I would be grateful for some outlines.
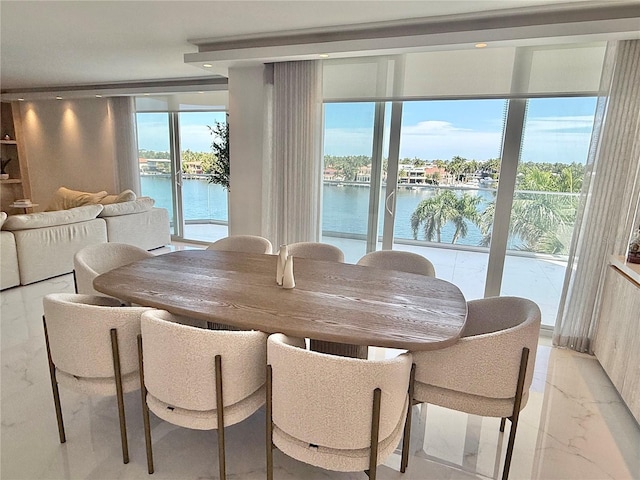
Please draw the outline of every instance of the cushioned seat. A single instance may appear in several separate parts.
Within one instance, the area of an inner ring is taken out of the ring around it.
[[[314,242],[299,242],[295,243],[287,244],[288,250],[288,254],[295,257],[339,262],[344,262],[344,253],[339,248],[329,244]]]
[[[264,237],[252,235],[233,235],[218,240],[207,247],[207,250],[228,251],[249,253],[268,254],[272,254],[272,245],[270,241]]]
[[[512,422],[502,478],[507,479],[520,410],[526,405],[532,380],[541,319],[541,314],[537,305],[528,299],[516,297],[493,297],[468,302],[468,316],[460,340],[455,344],[441,350],[412,352],[416,368],[413,398],[415,403],[430,403],[476,415],[496,417],[502,417],[500,431],[504,430],[505,419],[509,418]],[[403,452],[402,471],[406,466],[409,452]]]
[[[218,429],[218,454],[220,478],[225,478],[224,427],[235,424],[249,417],[264,404],[265,394],[266,334],[258,331],[207,330],[186,325],[189,320],[162,310],[153,310],[143,314],[139,347],[140,362],[143,366],[141,378],[143,385],[143,413],[149,474],[154,471],[149,414],[149,409],[159,417],[173,424],[188,428],[204,430]]]
[[[45,339],[60,439],[61,444],[66,442],[58,385],[84,394],[117,397],[120,422],[123,462],[128,463],[129,459],[123,394],[140,388],[138,371],[137,338],[140,331],[140,316],[148,307],[122,307],[117,299],[89,295],[67,294],[49,294],[43,298]]]
[[[400,271],[410,273],[420,274],[428,276],[435,277],[435,269],[432,263],[424,257],[416,253],[393,250],[379,250],[381,251],[370,252],[358,260],[357,265],[361,265],[390,270]]]
[[[267,478],[273,478],[272,446],[276,447],[284,453],[300,461],[330,470],[343,471],[367,471],[373,480],[376,475],[376,466],[384,461],[396,448],[402,436],[409,405],[408,391],[412,361],[411,354],[403,354],[395,358],[379,361],[362,360],[313,352],[304,349],[299,340],[280,334],[274,334],[269,337],[267,348],[268,375],[267,410],[267,437],[271,444],[267,444]]]
[[[102,243],[83,248],[74,254],[74,270],[77,293],[88,294],[105,295],[93,289],[93,280],[99,275],[124,265],[154,256],[147,251],[131,245],[119,243]]]

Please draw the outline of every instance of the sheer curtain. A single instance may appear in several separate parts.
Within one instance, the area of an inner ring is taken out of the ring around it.
[[[115,161],[117,173],[116,178],[118,192],[129,188],[139,196],[141,192],[138,159],[138,150],[136,134],[135,103],[134,97],[109,97],[108,102],[109,114],[113,130],[114,142]]]
[[[265,180],[267,191],[267,210],[264,215],[265,223],[263,229],[275,245],[303,241],[318,241],[320,237],[322,170],[322,73],[319,61],[299,61],[273,64],[273,84],[270,98],[271,108],[267,108],[267,128],[271,129],[271,135],[265,135],[271,140],[264,145],[272,157],[265,161],[269,178]]]
[[[554,345],[571,348],[578,351],[592,353],[592,339],[595,331],[599,298],[609,256],[614,253],[621,254],[625,253],[624,244],[628,239],[640,195],[639,166],[640,158],[640,40],[615,42],[609,45],[602,81],[601,91],[606,93],[598,103],[596,118],[583,189],[570,252],[570,258],[553,339]]]

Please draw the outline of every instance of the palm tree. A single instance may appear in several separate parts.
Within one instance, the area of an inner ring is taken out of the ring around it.
[[[456,197],[453,210],[454,214],[450,220],[452,221],[456,229],[451,243],[454,245],[459,238],[465,238],[468,233],[468,225],[467,221],[470,221],[477,225],[479,221],[479,215],[477,209],[477,207],[482,198],[465,193],[460,197]]]
[[[465,193],[459,198],[450,190],[444,190],[433,197],[420,202],[411,216],[411,223],[414,239],[418,237],[418,230],[422,227],[425,240],[441,242],[441,229],[447,222],[452,222],[456,228],[451,243],[455,244],[459,238],[464,238],[468,232],[467,220],[477,224],[479,220],[476,208],[481,199]]]
[[[514,199],[509,230],[512,235],[518,235],[524,244],[519,249],[526,251],[554,254],[566,254],[571,237],[572,227],[576,215],[577,201],[574,197],[536,192],[537,193],[518,193]],[[495,202],[492,202],[480,216],[479,224],[483,237],[480,245],[489,246],[491,239],[491,228],[495,212]]]

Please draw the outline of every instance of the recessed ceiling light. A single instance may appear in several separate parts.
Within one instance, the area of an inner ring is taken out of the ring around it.
[[[95,96],[96,98],[100,98],[103,96],[99,94],[96,94]]]
[[[487,43],[477,43],[476,45],[475,43],[475,48],[483,48],[487,47]]]
[[[19,98],[16,100],[20,101],[24,101],[24,98]]]
[[[200,94],[204,94],[204,91],[199,91],[196,93]]]
[[[202,65],[204,68],[212,68],[213,65],[208,63],[206,63]]]
[[[142,94],[145,96],[149,96],[151,94],[147,93]]]
[[[60,96],[56,96],[57,101],[58,100],[61,100],[63,98]]]
[[[322,58],[329,58],[329,54],[319,54],[319,57]]]

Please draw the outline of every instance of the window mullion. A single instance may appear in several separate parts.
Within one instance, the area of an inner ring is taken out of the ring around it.
[[[499,183],[495,206],[494,219],[491,234],[491,240],[484,296],[488,297],[500,295],[502,278],[507,247],[514,192],[518,166],[521,150],[527,103],[527,99],[514,99],[509,101],[503,140]]]

